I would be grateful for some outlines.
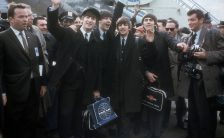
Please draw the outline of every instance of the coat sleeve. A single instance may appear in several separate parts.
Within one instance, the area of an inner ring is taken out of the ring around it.
[[[166,33],[164,33],[163,36],[165,39],[167,46],[172,50],[178,52],[179,52],[181,51],[177,48],[178,40],[172,37]]]
[[[207,52],[207,59],[206,61],[208,65],[219,64],[224,62],[224,35],[221,35],[219,31],[215,30],[212,31],[208,33],[210,33],[210,38],[211,44],[213,48],[211,48],[216,50],[208,51]]]
[[[2,77],[3,79],[3,75],[4,63],[4,43],[2,39],[3,39],[1,34],[0,37],[0,94],[4,92],[4,87]]]
[[[113,35],[114,35],[116,28],[116,22],[118,19],[119,18],[122,16],[123,10],[123,8],[126,6],[124,4],[118,1],[115,7],[112,20],[111,26],[109,32]]]
[[[47,26],[49,31],[56,39],[56,40],[60,41],[64,40],[65,37],[70,35],[67,34],[71,32],[74,33],[76,32],[72,31],[72,30],[73,29],[61,27],[58,22],[58,15],[59,9],[57,9],[52,11],[51,12],[50,7],[48,7],[47,12]]]

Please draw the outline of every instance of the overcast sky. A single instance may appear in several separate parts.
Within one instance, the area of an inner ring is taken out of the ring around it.
[[[217,19],[222,20],[224,20],[224,0],[193,0],[202,6],[209,12],[214,15]]]

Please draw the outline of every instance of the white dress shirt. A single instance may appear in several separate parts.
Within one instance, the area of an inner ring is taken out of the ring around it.
[[[82,28],[84,27],[81,27],[80,30],[82,32],[84,39],[85,37],[86,32],[87,33],[87,38],[85,38],[89,41],[91,33],[92,32],[87,32]]]
[[[23,48],[25,49],[23,44],[22,37],[20,34],[20,31],[17,30],[12,27],[10,27],[13,31],[16,36],[20,42]],[[22,32],[24,37],[27,44],[28,45],[26,38],[25,32],[23,30]]]

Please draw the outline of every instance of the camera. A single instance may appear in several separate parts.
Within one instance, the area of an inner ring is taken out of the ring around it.
[[[182,68],[181,68],[183,72],[191,78],[197,79],[201,79],[202,77],[202,67],[193,56],[194,52],[201,52],[202,50],[203,49],[198,46],[200,45],[192,45],[190,49],[185,53],[181,53],[178,55],[178,59],[180,63],[182,66]]]
[[[201,65],[196,63],[190,62],[186,62],[183,66],[182,71],[191,78],[198,79],[198,80],[202,78],[202,69]]]
[[[201,49],[200,46],[195,44],[193,45],[192,45],[188,51],[184,53],[180,53],[178,56],[178,59],[180,62],[184,62],[193,61],[195,60],[193,55],[195,51],[196,52],[201,52],[202,51],[202,47]]]

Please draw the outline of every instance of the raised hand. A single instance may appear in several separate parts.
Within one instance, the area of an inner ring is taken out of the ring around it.
[[[52,6],[52,8],[56,9],[59,8],[60,4],[61,4],[61,0],[51,0]]]

